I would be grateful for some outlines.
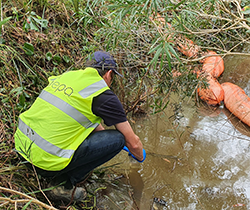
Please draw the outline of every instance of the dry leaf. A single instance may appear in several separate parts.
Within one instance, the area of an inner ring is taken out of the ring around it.
[[[171,163],[168,159],[164,158],[162,159],[165,161]]]

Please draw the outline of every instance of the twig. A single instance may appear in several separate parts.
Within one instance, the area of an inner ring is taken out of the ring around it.
[[[45,194],[41,188],[40,182],[36,171],[34,166],[32,163],[32,167],[35,174],[36,180],[37,178],[38,186],[40,191],[49,203],[50,205],[51,207],[52,205],[50,201]]]
[[[69,23],[69,19],[70,21],[67,10],[64,3],[62,4],[63,6],[63,8],[65,11],[66,18],[68,23]]]
[[[176,162],[178,161],[175,161],[173,167],[171,171],[171,174],[173,172],[176,166]]]
[[[58,210],[52,206],[50,206],[38,200],[37,199],[20,192],[18,192],[18,191],[6,188],[0,186],[0,190],[3,191],[4,191],[15,194],[25,197],[26,199],[13,200],[9,198],[0,197],[0,200],[7,201],[13,203],[18,203],[18,202],[22,203],[27,202],[31,202],[41,206],[47,209],[52,210]]]
[[[3,14],[2,5],[2,0],[0,0],[0,4],[1,10],[0,8],[1,12],[0,10],[1,14],[0,15],[1,17],[1,21],[3,21],[3,16],[2,12]],[[0,33],[1,37],[4,32],[4,26],[3,24],[1,30],[2,34],[1,35]]]

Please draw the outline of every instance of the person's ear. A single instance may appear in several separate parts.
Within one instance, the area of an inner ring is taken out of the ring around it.
[[[110,86],[112,82],[112,80],[113,76],[112,78],[113,71],[111,70],[107,71],[103,76],[103,78],[109,87],[110,87]]]
[[[111,77],[112,75],[112,70],[108,70],[107,72]]]
[[[103,76],[103,78],[109,79],[107,78],[112,77],[112,70],[108,70]]]

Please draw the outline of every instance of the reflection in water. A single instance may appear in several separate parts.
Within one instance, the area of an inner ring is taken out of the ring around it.
[[[129,181],[134,193],[134,198],[136,202],[130,209],[150,209],[154,208],[163,209],[208,209],[232,209],[235,205],[239,209],[249,209],[250,191],[250,147],[249,128],[244,125],[230,115],[227,110],[221,107],[215,109],[208,113],[200,112],[190,106],[186,106],[184,116],[188,116],[188,119],[184,118],[180,121],[181,126],[173,128],[167,117],[171,115],[170,110],[160,114],[151,116],[137,121],[134,130],[140,137],[148,154],[146,160],[141,164],[137,163],[133,165],[125,152],[121,152],[114,161],[121,162],[125,160],[124,167],[128,173]],[[169,203],[167,207],[156,203],[153,205],[155,196]]]
[[[249,130],[250,130],[249,126],[243,123],[228,110],[225,107],[223,110],[222,108],[222,112],[227,116],[227,118],[234,127],[236,129],[242,134],[247,136],[250,137],[250,133]]]
[[[129,173],[128,175],[129,179],[129,184],[132,186],[133,190],[133,199],[135,200],[134,205],[133,205],[135,209],[140,206],[140,202],[142,197],[143,187],[144,189],[144,183],[140,174],[140,167],[139,163],[135,161],[130,157],[131,158],[130,163],[131,161]]]

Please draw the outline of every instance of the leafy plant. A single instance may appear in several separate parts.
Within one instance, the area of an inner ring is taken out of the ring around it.
[[[250,14],[250,5],[243,7],[242,12],[242,13],[246,15]]]
[[[245,6],[242,10],[242,13],[245,15],[250,15],[250,5],[247,5],[249,6]],[[246,19],[249,23],[250,25],[250,17],[246,18]],[[249,29],[248,28],[247,32],[250,33],[250,26]]]
[[[47,20],[42,18],[35,13],[36,12],[30,11],[32,12],[28,12],[26,20],[24,26],[24,28],[26,31],[31,30],[39,31],[39,27],[41,31],[43,28],[46,29],[48,25],[48,21]]]
[[[32,56],[34,53],[34,46],[30,43],[26,42],[26,44],[25,42],[23,48],[26,54],[30,56]]]
[[[54,57],[53,55],[52,61],[54,65],[59,65],[61,62],[61,57],[59,55],[55,55]]]
[[[51,52],[47,52],[45,56],[48,61],[50,61],[53,57],[53,56]]]
[[[8,22],[12,17],[6,17],[8,18],[4,18],[1,22],[0,20],[0,35],[2,35],[2,26]]]
[[[70,63],[70,57],[66,55],[65,56],[64,54],[63,59],[67,64]]]

